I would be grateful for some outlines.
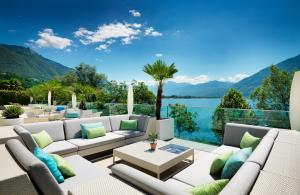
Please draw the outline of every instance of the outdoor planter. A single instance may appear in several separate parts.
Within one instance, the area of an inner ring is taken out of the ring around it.
[[[19,125],[24,123],[24,118],[14,118],[12,119],[1,119],[3,120],[3,124],[4,126],[8,126]]]
[[[172,118],[165,118],[167,119],[156,120],[156,130],[158,134],[158,138],[161,140],[168,140],[174,138],[174,119]]]

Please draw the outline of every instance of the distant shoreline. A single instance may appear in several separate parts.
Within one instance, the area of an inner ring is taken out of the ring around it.
[[[163,99],[213,99],[222,98],[220,97],[211,97],[197,96],[163,96]]]

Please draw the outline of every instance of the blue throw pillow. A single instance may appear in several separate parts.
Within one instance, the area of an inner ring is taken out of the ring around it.
[[[225,165],[222,171],[221,178],[224,179],[231,179],[243,164],[248,158],[251,154],[252,152],[252,148],[248,147],[250,148],[245,148],[240,150],[235,153],[229,158],[225,164]]]
[[[56,111],[61,111],[65,109],[64,106],[56,106],[56,110],[55,108]]]
[[[49,169],[52,174],[57,181],[59,183],[60,183],[64,182],[64,178],[62,174],[59,170],[55,161],[52,157],[41,149],[37,147],[34,150],[34,155],[40,160],[44,163],[46,164],[46,165]]]
[[[89,128],[98,128],[103,126],[103,123],[102,122],[98,122],[96,123],[92,123],[80,124],[81,128],[81,132],[82,138],[87,138],[87,135],[86,130]]]

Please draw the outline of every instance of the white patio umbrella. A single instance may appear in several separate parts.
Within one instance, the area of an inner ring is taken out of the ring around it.
[[[291,129],[294,130],[298,130],[300,131],[300,92],[300,71],[296,71],[298,72],[295,72],[294,77],[292,83],[290,95],[290,119]]]
[[[51,106],[51,91],[49,91],[48,94],[48,106]]]
[[[133,95],[133,86],[131,85],[129,85],[128,88],[127,104],[127,110],[129,115],[131,115],[133,111],[134,98]]]
[[[76,94],[72,94],[72,108],[75,109],[77,105],[77,99]]]

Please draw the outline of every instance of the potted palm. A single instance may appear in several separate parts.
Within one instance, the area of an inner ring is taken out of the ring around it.
[[[172,139],[174,136],[174,119],[172,118],[161,118],[162,97],[163,95],[163,87],[166,80],[173,78],[173,75],[179,71],[176,68],[174,63],[170,64],[172,65],[167,65],[164,61],[160,60],[158,60],[152,64],[145,65],[143,71],[152,77],[157,83],[157,87],[156,106],[156,131],[157,129],[159,139],[164,140]]]
[[[155,150],[157,145],[158,134],[155,132],[151,132],[150,134],[149,132],[148,139],[149,143],[150,141],[150,146],[151,150]]]
[[[3,122],[5,126],[18,125],[24,123],[24,119],[19,117],[21,115],[24,113],[23,109],[19,106],[17,106],[13,105],[8,107],[3,111],[2,116],[6,118],[3,121]]]

